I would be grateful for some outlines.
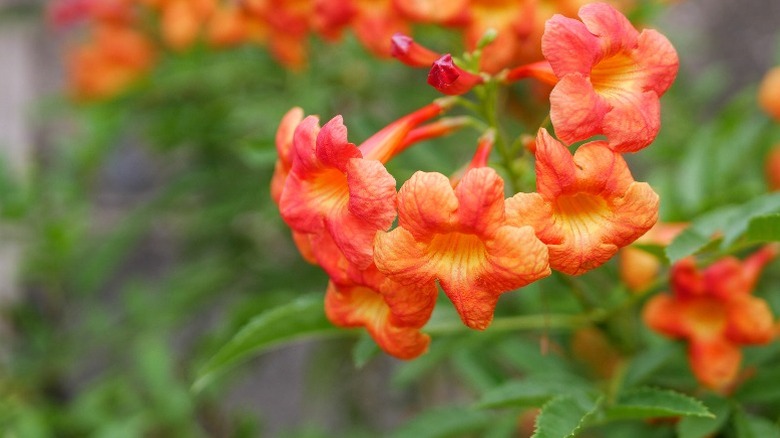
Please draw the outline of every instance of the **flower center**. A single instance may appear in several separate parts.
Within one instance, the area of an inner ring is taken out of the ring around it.
[[[574,235],[578,235],[582,238],[597,237],[604,228],[604,223],[609,210],[607,205],[603,198],[587,193],[578,192],[572,195],[563,195],[558,197],[555,203],[554,210],[554,215],[560,219],[571,227]]]
[[[316,194],[317,201],[319,202],[321,211],[331,211],[345,207],[349,198],[349,188],[346,175],[335,169],[326,169],[317,175],[313,182],[313,190]]]
[[[639,72],[637,63],[627,55],[620,53],[604,59],[597,63],[593,68],[590,76],[591,82],[596,92],[607,97],[631,91],[634,83],[638,80]]]
[[[684,314],[685,321],[689,328],[691,337],[699,339],[708,339],[720,336],[724,328],[726,320],[726,314],[723,304],[719,301],[708,298],[701,298],[689,303]]]
[[[467,276],[469,272],[475,272],[471,269],[483,267],[486,262],[486,252],[485,243],[476,235],[456,232],[441,234],[436,234],[431,241],[428,248],[428,252],[431,263],[438,267],[437,272],[448,272],[457,277],[463,277]]]

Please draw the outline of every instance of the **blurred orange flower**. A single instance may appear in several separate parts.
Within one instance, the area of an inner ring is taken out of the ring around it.
[[[155,56],[152,44],[143,34],[130,27],[122,25],[101,25],[93,30],[90,42],[72,49],[66,55],[66,62],[69,86],[76,97],[82,99],[99,99],[112,97],[123,91],[130,85],[142,77],[151,69]]]
[[[769,70],[765,75],[760,84],[758,92],[758,102],[762,109],[772,118],[780,122],[780,65]]]
[[[672,268],[671,279],[672,294],[658,294],[646,303],[643,313],[644,322],[652,329],[670,337],[686,340],[689,344],[688,353],[693,373],[701,384],[716,390],[725,391],[736,380],[742,357],[739,345],[764,344],[773,339],[775,332],[774,318],[768,305],[764,300],[751,295],[761,270],[779,252],[775,246],[765,246],[742,262],[733,257],[723,258],[701,271],[692,257],[678,261]]]

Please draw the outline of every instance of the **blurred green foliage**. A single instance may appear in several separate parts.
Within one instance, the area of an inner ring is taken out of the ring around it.
[[[27,181],[17,181],[6,172],[0,173],[0,213],[24,251],[23,299],[5,313],[14,331],[0,370],[0,428],[10,437],[259,436],[263,430],[262,417],[233,409],[223,400],[252,375],[225,372],[223,368],[301,336],[333,334],[320,313],[326,275],[300,259],[268,193],[276,154],[272,140],[280,117],[294,105],[325,120],[343,113],[353,143],[358,143],[389,122],[439,96],[425,84],[425,72],[370,58],[350,37],[337,46],[314,42],[309,70],[289,73],[271,61],[262,48],[248,47],[218,53],[200,46],[180,55],[164,57],[151,76],[129,93],[112,101],[82,106],[59,100],[48,101],[45,117],[70,119],[76,133],[58,138]],[[343,339],[316,344],[307,383],[329,395],[361,374],[380,372],[383,390],[402,392],[405,417],[388,426],[380,413],[367,413],[359,391],[339,395],[348,424],[331,426],[301,421],[288,437],[361,437],[389,431],[398,437],[515,436],[519,416],[528,408],[545,406],[537,425],[551,424],[540,437],[565,435],[586,426],[584,436],[625,437],[769,437],[776,433],[780,405],[778,345],[747,350],[745,365],[756,372],[731,398],[697,393],[703,404],[688,395],[697,389],[681,347],[648,332],[636,317],[641,298],[632,298],[618,281],[615,262],[579,278],[553,276],[502,298],[496,317],[570,316],[600,310],[592,324],[607,333],[625,359],[619,379],[604,382],[571,356],[572,331],[553,325],[531,330],[474,332],[448,329],[455,317],[447,306],[438,306],[429,328],[436,334],[427,355],[377,372],[381,354],[368,337],[341,330]],[[701,115],[721,85],[711,76],[690,84],[683,76],[664,99],[664,128],[653,146],[629,158],[638,178],[649,180],[662,199],[662,220],[699,223],[666,251],[671,260],[702,250],[711,257],[744,252],[758,241],[777,240],[777,196],[766,195],[762,172],[765,153],[780,137],[780,129],[756,110],[753,88],[744,91],[710,119]],[[468,131],[406,151],[389,168],[400,182],[419,169],[451,172],[468,159],[478,133]],[[141,189],[123,194],[114,181],[127,150],[142,150],[145,155]],[[758,289],[780,314],[779,268],[776,262]],[[510,88],[506,102],[527,104],[531,94],[523,85]],[[684,416],[679,422],[628,422],[624,418]],[[533,122],[516,120],[507,109],[507,126],[532,132]],[[713,244],[711,231],[736,226],[742,226]],[[447,41],[447,35],[432,31],[423,38]],[[204,377],[212,384],[190,387]],[[656,387],[672,387],[681,392],[659,391]],[[633,403],[638,392],[644,404]]]

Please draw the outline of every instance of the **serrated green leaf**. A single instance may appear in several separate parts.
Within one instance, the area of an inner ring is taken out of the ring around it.
[[[642,388],[632,389],[620,394],[615,403],[606,410],[606,417],[612,419],[622,419],[633,418],[638,419],[660,417],[678,416],[715,417],[705,406],[701,401],[686,395],[669,390],[647,387]]]
[[[355,344],[352,350],[352,355],[353,363],[357,369],[363,368],[368,362],[379,354],[382,351],[368,333],[364,332],[360,336],[358,340]]]
[[[746,235],[749,240],[757,242],[761,242],[780,241],[780,214],[774,214],[770,215],[755,217],[750,220],[747,230]]]
[[[322,295],[314,295],[300,298],[288,304],[268,310],[252,319],[233,336],[205,365],[200,371],[193,386],[193,390],[198,391],[206,386],[229,367],[280,344],[300,339],[304,337],[321,336],[337,334],[341,331],[330,323],[324,313]]]
[[[715,416],[714,418],[700,417],[683,417],[676,425],[677,438],[704,438],[712,436],[717,432],[722,429],[729,417],[730,409],[730,405],[728,401],[722,398],[713,396],[705,399],[705,403]]]
[[[542,407],[536,421],[535,431],[532,438],[568,438],[576,436],[584,426],[587,420],[598,408],[599,402],[595,401],[588,397],[577,397],[566,395],[556,397],[549,401]]]
[[[395,438],[443,438],[459,436],[469,432],[476,432],[485,428],[492,420],[492,416],[485,412],[456,406],[450,406],[427,411],[414,418],[395,431],[390,437]]]
[[[589,384],[583,380],[567,374],[552,373],[532,375],[517,381],[510,381],[486,392],[475,406],[479,408],[522,407],[529,407],[540,406],[555,396],[576,393],[582,393],[591,389]]]

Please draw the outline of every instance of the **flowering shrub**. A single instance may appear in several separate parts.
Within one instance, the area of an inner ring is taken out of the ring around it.
[[[776,70],[769,71],[762,85],[703,124],[693,118],[708,101],[689,82],[673,87],[685,53],[646,23],[648,1],[326,0],[54,0],[47,18],[69,37],[65,55],[69,91],[100,134],[122,131],[153,146],[169,180],[108,245],[80,246],[79,242],[102,241],[75,212],[89,212],[91,183],[107,150],[74,149],[57,171],[81,183],[41,183],[42,208],[25,207],[19,215],[41,243],[30,265],[42,267],[30,283],[58,300],[63,291],[108,289],[117,280],[100,272],[127,253],[146,229],[171,233],[177,269],[165,283],[154,277],[148,298],[133,296],[137,281],[123,288],[131,314],[109,342],[113,349],[131,339],[139,352],[153,344],[156,356],[114,353],[146,374],[84,396],[77,411],[53,418],[48,428],[77,436],[128,428],[140,436],[241,436],[241,424],[227,413],[225,371],[246,358],[301,338],[343,338],[318,344],[310,368],[344,388],[327,390],[328,406],[354,405],[328,436],[372,435],[393,428],[398,437],[479,436],[730,437],[779,436],[777,379],[777,261],[780,221],[778,133]],[[370,372],[373,363],[388,363],[412,400],[392,422],[374,419],[392,405],[383,385],[378,406],[351,394],[358,385],[344,378]],[[216,311],[233,316],[194,347],[150,342],[168,320],[166,336],[177,340],[188,326],[169,321],[211,319]],[[24,412],[33,403],[29,388],[13,386],[10,411]],[[72,213],[72,235],[60,236],[48,217]],[[122,416],[122,426],[93,427],[90,421],[101,408],[106,417]],[[42,377],[41,394],[49,391],[49,376],[75,374],[67,367]],[[449,391],[431,402],[426,396],[437,391],[435,374]],[[350,351],[356,369],[343,369]],[[67,252],[49,242],[71,242]],[[160,394],[145,392],[164,381]],[[8,430],[24,430],[19,419]]]

